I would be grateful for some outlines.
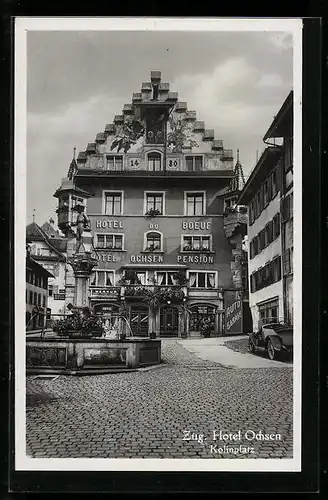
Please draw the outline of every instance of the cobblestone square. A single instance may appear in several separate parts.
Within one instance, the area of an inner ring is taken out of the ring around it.
[[[30,457],[71,458],[156,458],[293,458],[293,439],[292,430],[293,415],[292,394],[292,367],[232,369],[199,358],[173,340],[162,340],[162,365],[153,370],[77,377],[60,376],[54,380],[38,379],[32,376],[27,376],[27,453]],[[241,439],[227,438],[213,441],[213,433],[221,430],[223,435],[241,433]],[[262,439],[260,433],[277,436],[270,440]],[[260,439],[253,439],[253,431]],[[245,431],[250,431],[247,435],[250,439],[245,438]]]

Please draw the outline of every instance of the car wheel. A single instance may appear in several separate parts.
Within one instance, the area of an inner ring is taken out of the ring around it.
[[[256,350],[256,348],[254,343],[249,337],[248,344],[248,349],[250,353],[254,354]]]
[[[277,353],[271,340],[269,339],[267,343],[267,350],[268,356],[270,360],[276,360],[277,358]]]

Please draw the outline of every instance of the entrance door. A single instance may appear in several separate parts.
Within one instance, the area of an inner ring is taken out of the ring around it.
[[[169,307],[161,308],[160,315],[160,337],[174,337],[178,336],[178,310],[175,308]]]
[[[148,337],[148,323],[149,317],[148,312],[148,308],[141,306],[131,306],[130,324],[133,336]]]
[[[206,305],[193,306],[190,308],[191,312],[189,320],[189,329],[190,335],[194,334],[195,336],[200,335],[204,321],[210,320],[212,324],[213,331],[211,333],[212,337],[215,333],[215,308],[212,306],[204,304]]]

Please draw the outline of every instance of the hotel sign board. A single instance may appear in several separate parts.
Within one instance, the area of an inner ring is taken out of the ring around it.
[[[225,335],[236,334],[241,334],[243,331],[243,301],[238,297],[238,293],[234,291],[225,291],[224,295],[225,313]]]

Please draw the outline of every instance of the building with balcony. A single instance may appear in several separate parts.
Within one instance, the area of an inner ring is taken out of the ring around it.
[[[35,330],[44,328],[46,324],[46,317],[48,306],[48,279],[53,278],[53,275],[49,272],[41,265],[33,259],[30,253],[30,241],[27,239],[26,258],[26,330]]]
[[[282,140],[281,173],[281,199],[280,203],[281,225],[282,265],[284,300],[284,317],[287,322],[293,324],[293,92],[290,93],[264,136],[264,142]]]
[[[33,260],[39,264],[50,273],[48,284],[48,310],[47,315],[61,314],[65,314],[66,310],[65,306],[66,302],[66,291],[68,282],[67,275],[73,273],[69,266],[66,265],[67,238],[61,235],[54,227],[54,222],[51,218],[50,221],[45,223],[41,226],[33,222],[26,227],[26,236],[30,243],[30,255]]]
[[[131,103],[123,105],[123,109],[96,137],[71,163],[68,174],[54,195],[58,200],[58,226],[68,238],[68,258],[74,251],[74,205],[83,205],[92,227],[94,254],[99,263],[90,278],[88,286],[88,302],[112,324],[123,312],[128,318],[134,335],[147,335],[153,331],[158,336],[176,336],[187,332],[198,335],[206,318],[212,321],[213,334],[220,335],[224,333],[224,291],[236,291],[239,285],[233,279],[231,264],[233,259],[232,248],[224,228],[224,200],[221,195],[230,186],[234,176],[232,150],[224,149],[222,140],[215,138],[214,130],[206,128],[204,122],[197,120],[196,111],[188,110],[187,103],[179,100],[177,92],[170,92],[170,84],[162,82],[161,72],[151,72],[150,81],[142,83],[140,92],[133,94]]]

